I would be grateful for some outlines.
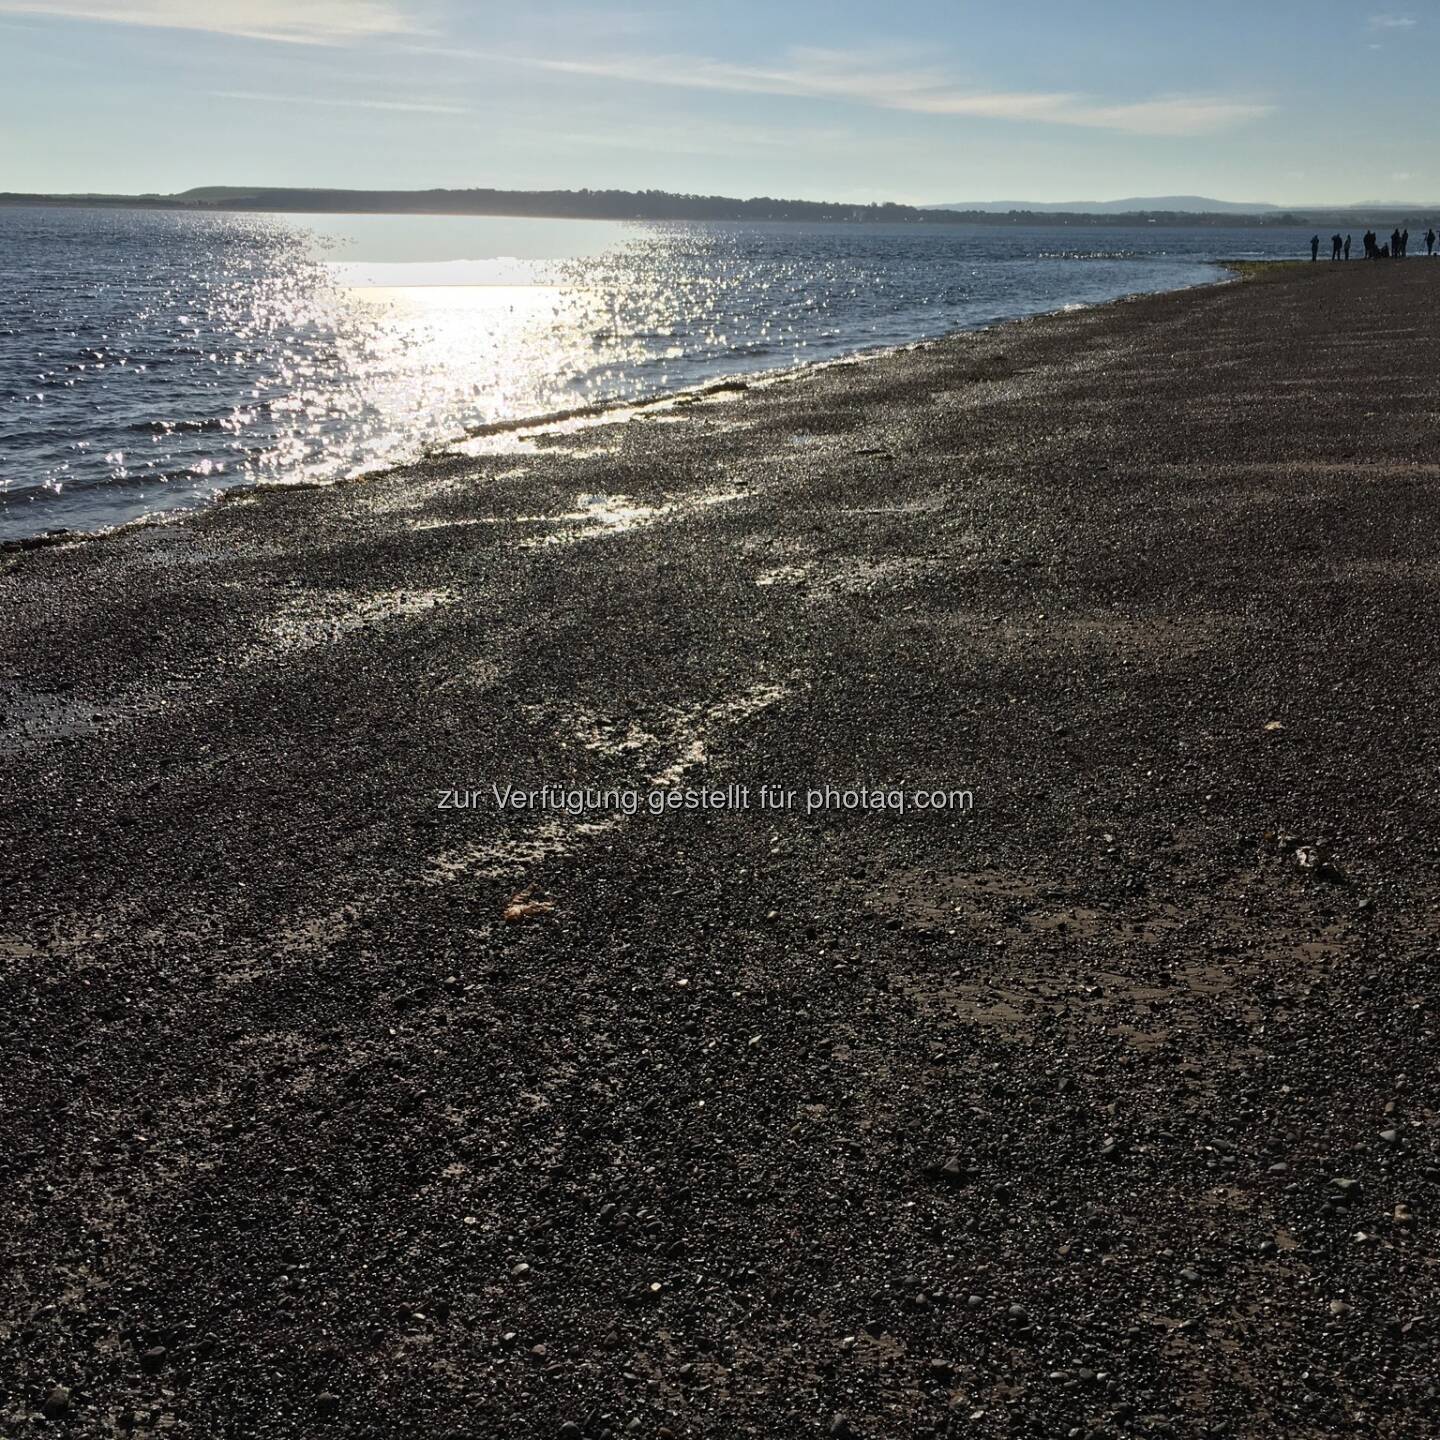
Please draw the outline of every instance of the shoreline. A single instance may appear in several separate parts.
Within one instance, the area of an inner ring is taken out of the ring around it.
[[[1243,265],[1292,263],[1217,260],[1195,262],[1224,272],[1215,279],[1173,289],[1136,291],[1104,301],[1071,303],[1056,308],[959,327],[910,341],[864,347],[822,359],[801,361],[772,368],[719,373],[711,380],[638,398],[600,402],[571,409],[476,424],[454,439],[437,442],[417,457],[326,480],[263,480],[226,487],[207,502],[157,511],[93,531],[56,527],[27,536],[0,538],[0,556],[22,553],[55,545],[97,541],[133,530],[181,523],[235,497],[255,496],[272,492],[318,490],[356,484],[467,452],[466,446],[488,437],[534,432],[537,438],[579,420],[603,425],[630,413],[637,418],[663,408],[700,402],[720,394],[802,379],[809,373],[835,366],[867,364],[923,347],[941,345],[964,336],[1077,311],[1122,304],[1149,296],[1172,294],[1244,281]]]
[[[50,545],[0,564],[1,983],[13,1041],[0,1086],[11,1135],[0,1156],[0,1424],[20,1430],[63,1385],[68,1432],[399,1436],[918,1437],[1064,1435],[1410,1440],[1440,1419],[1426,1319],[1440,1311],[1440,1085],[1433,917],[1439,908],[1435,629],[1440,492],[1430,376],[1398,367],[1440,315],[1440,269],[1295,266],[1260,284],[1223,283],[997,326],[646,421],[547,438],[531,456],[442,457],[345,487],[253,495],[101,544]],[[635,794],[634,809],[453,807],[444,796]],[[890,794],[973,797],[947,809],[880,803]]]

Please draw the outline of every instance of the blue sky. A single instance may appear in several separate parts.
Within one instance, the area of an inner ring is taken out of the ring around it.
[[[370,186],[622,187],[859,200],[1092,199],[1181,192],[1291,204],[1440,199],[1440,167],[1429,131],[1440,120],[1435,41],[1440,15],[1330,0],[1215,0],[1197,7],[1160,0],[985,0],[702,0],[660,5],[439,0],[0,0],[0,190],[164,191],[211,183]]]

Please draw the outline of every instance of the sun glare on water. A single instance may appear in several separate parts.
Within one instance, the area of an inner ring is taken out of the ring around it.
[[[367,398],[378,414],[390,416],[397,427],[410,427],[420,417],[428,435],[534,412],[574,400],[573,381],[593,364],[596,298],[581,288],[534,284],[421,285],[352,287],[347,296],[361,311],[359,328],[367,334],[374,364],[368,368]]]

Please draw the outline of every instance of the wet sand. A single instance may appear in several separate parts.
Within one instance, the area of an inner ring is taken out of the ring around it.
[[[0,557],[1,1012],[0,1428],[98,1436],[370,1437],[1421,1436],[1440,1424],[1435,920],[1439,898],[1435,642],[1440,464],[1433,351],[1440,271],[1422,263],[1273,270],[1257,281],[1048,318],[533,440],[333,489],[239,498],[186,523]],[[500,812],[488,791],[551,782],[623,791],[750,788],[750,807]],[[803,811],[807,789],[970,790],[974,809]],[[760,810],[760,785],[797,791],[797,810]]]

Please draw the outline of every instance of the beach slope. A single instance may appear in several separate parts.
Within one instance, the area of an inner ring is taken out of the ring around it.
[[[0,1429],[46,1414],[59,1434],[374,1437],[1421,1436],[1440,1423],[1433,1349],[1440,1299],[1436,918],[1440,894],[1436,648],[1440,466],[1432,360],[1440,271],[1421,264],[1297,267],[1250,282],[1060,315],[652,409],[636,419],[482,438],[473,453],[334,489],[239,497],[185,523],[0,556],[0,1106]]]

